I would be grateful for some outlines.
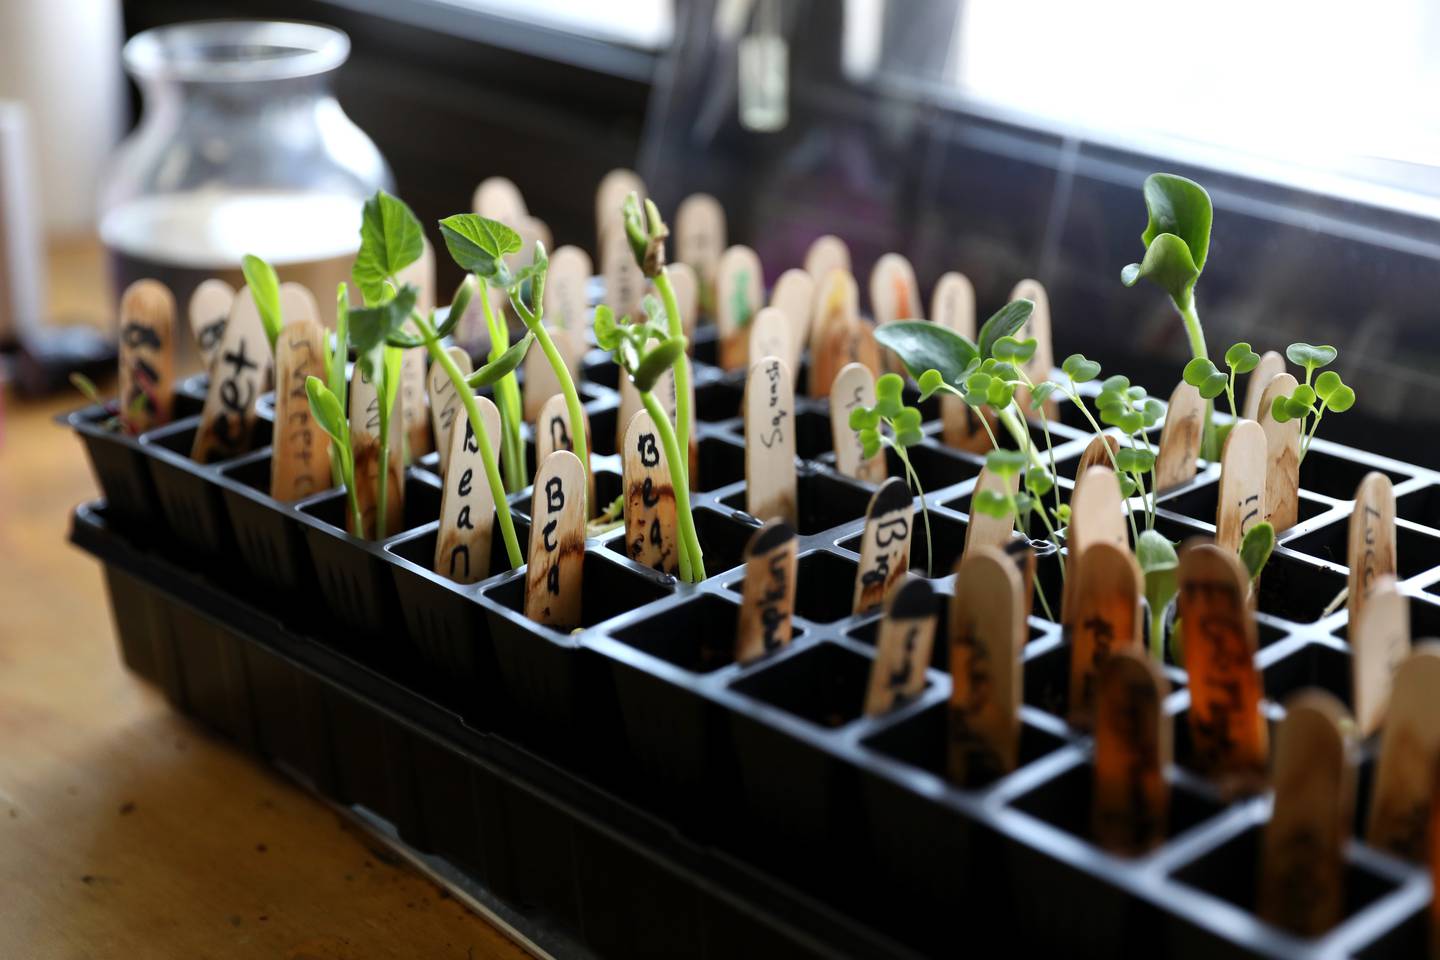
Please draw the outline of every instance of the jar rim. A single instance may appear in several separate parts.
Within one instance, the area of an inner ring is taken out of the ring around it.
[[[330,73],[347,60],[351,44],[345,32],[325,25],[296,21],[212,20],[181,23],[152,28],[135,35],[123,47],[123,61],[127,71],[138,80],[157,79],[185,82],[247,82],[292,79]]]

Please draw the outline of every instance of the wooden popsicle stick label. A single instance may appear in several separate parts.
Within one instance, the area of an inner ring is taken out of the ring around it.
[[[1272,415],[1271,406],[1275,397],[1292,394],[1298,385],[1294,377],[1287,373],[1281,373],[1272,378],[1262,395],[1259,414],[1259,422],[1266,438],[1265,503],[1265,519],[1272,524],[1277,535],[1292,527],[1298,521],[1300,444],[1302,423],[1298,418],[1282,423],[1277,422]]]
[[[623,488],[625,492],[624,516],[626,532],[626,552],[630,559],[662,572],[674,575],[678,569],[676,501],[670,472],[664,460],[655,424],[647,411],[641,410],[632,417],[626,430],[622,454]]]
[[[406,447],[407,461],[416,459],[427,454],[434,448],[431,435],[431,424],[428,409],[428,395],[426,379],[426,347],[404,349],[402,356],[400,391],[404,396],[400,404],[405,416],[403,425]]]
[[[914,509],[913,500],[905,481],[897,477],[889,480],[872,496],[868,504],[860,549],[860,560],[854,588],[853,612],[859,614],[879,609],[896,588],[904,581],[908,568]]]
[[[535,421],[535,463],[542,464],[554,450],[567,450],[574,453],[574,435],[570,419],[568,407],[562,394],[556,393],[544,405]],[[587,502],[597,514],[602,507],[595,499],[595,474],[587,462]],[[587,442],[587,454],[592,454],[594,448],[588,414],[582,406],[581,416]]]
[[[1036,279],[1025,279],[1018,282],[1011,292],[1009,300],[1028,299],[1034,301],[1034,309],[1029,319],[1015,336],[1017,340],[1036,339],[1037,345],[1034,354],[1024,366],[1024,371],[1032,381],[1038,383],[1049,378],[1054,367],[1054,360],[1051,330],[1051,316],[1047,293],[1043,285]],[[1053,395],[1044,402],[1045,417],[1052,420],[1058,419],[1058,402]],[[1022,388],[1017,391],[1017,396],[1024,395],[1020,406],[1026,411],[1030,410],[1028,389]]]
[[[1038,557],[1029,540],[1016,538],[1011,540],[1001,549],[1013,562],[1019,575],[1022,589],[1022,609],[1028,612],[1033,609],[1033,602],[1036,572],[1038,565]]]
[[[809,386],[810,395],[817,399],[827,396],[838,372],[845,364],[856,360],[848,343],[860,321],[858,317],[858,287],[853,276],[846,271],[834,270],[821,283],[817,293],[817,304],[811,328]]]
[[[1170,790],[1164,773],[1172,755],[1172,723],[1162,706],[1171,686],[1158,666],[1143,650],[1125,649],[1112,654],[1099,670],[1096,687],[1094,739],[1092,830],[1094,841],[1104,849],[1126,856],[1142,855],[1164,842],[1169,812]]]
[[[598,184],[596,194],[596,216],[597,238],[602,244],[606,237],[618,231],[623,236],[623,205],[629,194],[635,193],[643,206],[647,193],[645,184],[638,174],[626,168],[617,168],[608,172]]]
[[[271,347],[257,308],[248,288],[244,286],[238,294],[210,373],[209,383],[199,426],[191,452],[192,459],[200,463],[211,463],[240,455],[250,450],[256,414],[256,400],[266,388],[271,374],[273,357]]]
[[[491,548],[496,515],[495,502],[487,479],[486,468],[479,443],[465,408],[461,403],[455,424],[458,428],[451,431],[448,458],[454,469],[445,475],[434,563],[435,572],[458,583],[475,583],[490,575]],[[476,397],[475,401],[484,429],[494,448],[498,445],[501,427],[498,408],[486,397]]]
[[[1080,456],[1076,469],[1076,477],[1083,476],[1091,467],[1100,467],[1113,470],[1113,457],[1120,447],[1118,439],[1110,434],[1104,434],[1093,437]]]
[[[1061,620],[1067,636],[1072,632],[1079,603],[1077,595],[1081,569],[1088,549],[1096,543],[1107,543],[1128,549],[1129,541],[1123,502],[1117,476],[1109,466],[1094,466],[1078,474],[1071,497],[1071,519],[1065,535],[1070,559],[1062,601]]]
[[[1382,576],[1397,576],[1396,523],[1396,505],[1393,485],[1388,475],[1373,470],[1365,476],[1357,487],[1354,507],[1349,519],[1347,553],[1349,571],[1347,600],[1350,622],[1355,623],[1360,617],[1373,589]]]
[[[913,268],[908,260],[902,255],[894,252],[882,255],[873,267],[869,281],[869,291],[872,312],[876,326],[905,319],[924,319],[924,313]]]
[[[748,327],[763,303],[763,274],[759,258],[751,248],[741,245],[729,247],[722,255],[717,268],[716,295],[716,323],[719,339],[719,365],[726,370],[742,369],[748,362]]]
[[[887,601],[883,618],[878,626],[875,658],[872,665],[863,713],[868,716],[881,715],[915,698],[924,690],[938,620],[938,604],[933,589],[924,580],[912,580],[901,585]]]
[[[523,364],[523,415],[526,421],[535,422],[541,409],[551,397],[561,392],[560,382],[544,351],[533,344],[526,354]],[[548,331],[574,382],[578,382],[580,365],[584,352],[584,343],[582,339],[566,330],[557,328]]]
[[[774,357],[765,357],[754,364],[748,372],[744,400],[745,408],[746,512],[763,520],[778,517],[798,523],[794,392],[790,370],[784,362]]]
[[[280,284],[280,303],[283,321],[287,323],[299,320],[310,320],[323,324],[318,302],[309,288],[299,282],[287,281]]]
[[[439,454],[441,475],[446,477],[451,444],[450,437],[452,427],[464,405],[452,382],[441,365],[436,363],[431,366],[428,376],[428,396],[433,436]],[[446,351],[463,376],[468,376],[472,371],[472,362],[468,353],[460,346],[451,346]]]
[[[958,562],[949,619],[949,656],[952,688],[949,702],[948,743],[948,776],[953,783],[962,786],[982,783],[1016,768],[1020,728],[1019,711],[1022,686],[1021,652],[1026,632],[1026,614],[1021,605],[1022,587],[1014,563],[1001,550],[983,545]]]
[[[793,631],[792,619],[797,582],[798,544],[795,528],[787,521],[776,519],[765,524],[750,538],[744,554],[745,571],[736,650],[736,661],[744,665],[790,644]]]
[[[687,353],[693,353],[695,331],[701,311],[701,297],[699,283],[693,268],[684,263],[669,264],[666,269],[681,317],[682,330],[687,338]]]
[[[604,303],[612,308],[617,319],[629,317],[632,321],[642,317],[641,303],[649,288],[649,283],[636,262],[625,234],[617,219],[611,233],[602,236],[600,244],[600,262],[604,283]]]
[[[1199,543],[1182,548],[1179,559],[1178,617],[1181,627],[1191,697],[1189,723],[1194,765],[1230,794],[1254,792],[1263,785],[1268,748],[1268,732],[1260,706],[1264,688],[1253,659],[1257,648],[1257,627],[1248,603],[1249,579],[1235,551],[1213,544]]]
[[[869,368],[859,363],[851,363],[842,368],[835,377],[829,396],[829,403],[832,443],[836,459],[836,469],[842,474],[869,483],[883,483],[887,473],[886,459],[882,451],[867,459],[863,455],[863,444],[857,431],[849,427],[850,412],[857,407],[874,407],[876,402],[875,376]]]
[[[1410,653],[1410,635],[1409,599],[1401,593],[1393,576],[1387,573],[1379,576],[1372,584],[1367,598],[1358,616],[1352,615],[1349,625],[1352,668],[1352,702],[1355,708],[1356,724],[1361,737],[1368,736],[1380,727],[1386,715],[1395,671]]]
[[[588,282],[594,271],[590,255],[580,248],[572,245],[565,245],[550,253],[543,298],[544,318],[547,325],[583,335],[588,323]]]
[[[173,411],[174,373],[175,301],[169,289],[156,280],[142,280],[132,283],[125,291],[120,302],[118,416],[125,432],[134,435],[169,422]]]
[[[202,365],[208,370],[220,345],[225,327],[235,299],[235,290],[229,283],[217,278],[210,278],[201,283],[192,295],[188,307],[189,320],[200,354]]]
[[[812,242],[807,251],[804,261],[804,269],[812,278],[817,286],[822,285],[833,270],[842,270],[848,273],[852,270],[852,262],[848,245],[839,237],[832,235],[823,235]]]
[[[1263,430],[1256,421],[1241,420],[1232,427],[1222,450],[1216,525],[1216,544],[1234,553],[1238,551],[1245,533],[1253,526],[1263,520],[1266,500],[1267,441]]]
[[[1100,673],[1109,657],[1118,651],[1142,649],[1140,600],[1143,593],[1142,574],[1134,556],[1127,547],[1101,541],[1085,548],[1078,570],[1071,572],[1078,580],[1074,593],[1074,609],[1066,624],[1071,646],[1071,663],[1069,693],[1069,714],[1071,725],[1088,730],[1094,717],[1096,693]]]
[[[1170,396],[1160,438],[1155,466],[1155,490],[1161,494],[1194,478],[1203,435],[1205,412],[1205,403],[1196,387],[1181,381]]]
[[[1281,354],[1272,350],[1261,355],[1261,360],[1249,375],[1242,411],[1243,418],[1258,421],[1263,393],[1274,376],[1285,372],[1285,360]]]
[[[797,360],[808,343],[815,297],[815,281],[807,271],[793,268],[783,272],[776,282],[771,293],[770,306],[779,309],[787,318],[792,339],[792,357]]]
[[[369,539],[375,534],[378,508],[378,483],[382,456],[379,437],[380,413],[380,400],[374,383],[365,377],[357,363],[350,381],[349,420],[355,461],[354,468],[356,495],[364,528],[362,532],[353,529],[354,517],[347,510],[347,526],[353,535]],[[387,503],[385,529],[387,537],[400,532],[403,517],[404,469],[399,449],[399,431],[395,428],[402,422],[401,409],[403,398],[397,390],[394,409],[390,414],[391,431],[388,456]]]
[[[930,317],[934,322],[974,341],[976,328],[974,288],[968,277],[961,273],[951,271],[941,276],[933,291]]]
[[[1273,778],[1274,800],[1270,819],[1262,831],[1258,913],[1264,920],[1299,936],[1314,937],[1332,929],[1344,916],[1344,851],[1353,809],[1354,777],[1348,739],[1344,731],[1350,719],[1346,710],[1332,695],[1317,689],[1302,690],[1286,703],[1286,715],[1277,728]]]
[[[764,307],[756,314],[750,325],[749,334],[748,356],[756,359],[768,357],[778,358],[784,362],[788,369],[795,370],[798,357],[794,348],[794,341],[789,319],[783,312],[774,307]]]
[[[292,501],[329,488],[332,480],[329,453],[330,439],[313,416],[309,405],[306,382],[309,375],[325,380],[324,359],[324,329],[316,320],[298,320],[287,323],[278,336],[275,347],[277,368],[270,493],[277,501]]]
[[[477,186],[472,197],[472,208],[474,212],[489,219],[497,220],[513,228],[517,225],[521,218],[527,215],[527,206],[519,189],[510,179],[499,176],[492,176],[482,181]]]
[[[723,207],[715,197],[704,193],[695,193],[686,197],[677,208],[675,220],[675,253],[677,261],[686,264],[693,270],[700,285],[698,289],[705,303],[712,303],[719,261],[727,246],[726,218]]]
[[[1003,550],[1013,538],[1015,522],[1014,513],[1008,513],[1003,517],[998,518],[977,512],[972,509],[968,517],[963,555],[968,556],[981,547],[988,546]],[[981,471],[976,481],[971,499],[980,492],[987,491],[1013,495],[1019,492],[1019,475],[1004,477],[994,474],[986,466]]]
[[[1427,828],[1440,810],[1432,811],[1440,744],[1440,698],[1434,694],[1440,687],[1440,643],[1429,641],[1419,645],[1395,670],[1391,699],[1381,736],[1366,834],[1369,845],[1412,860],[1423,861],[1427,854]]]
[[[532,521],[526,580],[525,615],[534,621],[564,630],[580,626],[585,532],[583,470],[580,460],[570,451],[556,450],[541,463],[536,473],[531,510]]]

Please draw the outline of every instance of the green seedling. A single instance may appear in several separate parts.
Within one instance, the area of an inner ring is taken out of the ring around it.
[[[306,383],[307,394],[311,411],[316,421],[331,439],[332,466],[345,490],[353,527],[358,532],[363,532],[364,526],[355,485],[354,468],[354,456],[348,421],[341,401],[331,389],[315,376],[308,376]]]
[[[691,509],[688,483],[675,481],[686,476],[685,466],[689,448],[681,448],[669,417],[653,393],[657,380],[686,352],[685,336],[669,336],[667,321],[655,296],[647,296],[642,303],[647,319],[631,323],[627,316],[617,322],[611,309],[603,304],[596,307],[594,329],[597,346],[611,352],[616,363],[631,381],[656,427],[671,475],[676,504],[679,547],[679,571],[681,580],[697,584],[706,577],[703,556]]]
[[[922,416],[918,408],[904,405],[902,398],[904,385],[901,376],[888,372],[875,381],[876,403],[873,407],[857,406],[850,411],[849,428],[858,432],[862,445],[862,457],[867,460],[875,456],[883,446],[893,449],[901,462],[909,485],[921,498],[922,519],[925,525],[927,550],[926,570],[933,576],[938,572],[933,569],[933,542],[928,511],[921,482],[910,461],[907,449],[923,440],[921,429]]]
[[[1235,395],[1236,376],[1249,373],[1257,367],[1261,359],[1248,342],[1239,342],[1231,346],[1226,352],[1224,358],[1229,373],[1222,373],[1208,357],[1197,357],[1188,362],[1182,373],[1184,382],[1195,387],[1203,399],[1211,402],[1223,392],[1227,397],[1232,418],[1239,418]]]
[[[1165,290],[1183,321],[1193,358],[1208,358],[1203,329],[1196,306],[1194,289],[1208,256],[1213,215],[1211,199],[1205,189],[1193,181],[1173,174],[1155,173],[1145,179],[1143,190],[1149,221],[1141,236],[1146,252],[1142,261],[1125,266],[1120,275],[1125,286],[1134,286],[1141,278],[1148,278]],[[1209,412],[1214,406],[1208,402],[1203,457],[1212,460],[1218,457],[1215,435]]]
[[[121,427],[118,400],[104,400],[94,382],[82,373],[72,372],[68,378],[70,383],[89,402],[93,405],[101,407],[107,412],[107,418],[101,424],[102,428],[108,431],[118,431]],[[140,392],[132,399],[128,413],[137,417],[143,410],[148,402],[147,396]]]
[[[1165,619],[1167,609],[1178,591],[1178,559],[1174,543],[1152,528],[1139,533],[1136,543],[1136,558],[1143,575],[1144,590],[1149,614],[1150,654],[1158,662],[1163,662],[1166,638]]]
[[[1044,516],[1043,497],[1053,483],[1053,478],[1041,468],[1027,468],[1028,458],[1020,452],[1006,449],[993,449],[986,456],[986,466],[991,474],[1006,482],[1003,490],[976,490],[972,496],[971,507],[973,512],[998,519],[1013,518],[1017,528],[1022,534],[1032,512]],[[1034,585],[1036,595],[1047,618],[1055,619],[1042,586],[1037,580]],[[1024,477],[1024,492],[1011,492],[1008,481],[1018,475]],[[1036,480],[1031,480],[1030,473],[1039,475]]]
[[[1262,521],[1254,525],[1244,534],[1239,552],[1240,558],[1249,575],[1252,586],[1257,583],[1263,569],[1272,555],[1276,542],[1276,534],[1272,524]]]
[[[276,342],[283,326],[279,281],[276,271],[268,262],[252,254],[246,254],[242,259],[242,272],[259,314],[273,353]]]
[[[1118,429],[1125,435],[1129,444],[1112,453],[1111,459],[1120,481],[1122,496],[1127,498],[1139,494],[1145,513],[1147,530],[1153,529],[1155,518],[1155,492],[1153,481],[1147,494],[1145,477],[1152,474],[1157,454],[1150,443],[1147,432],[1157,424],[1164,413],[1164,404],[1147,394],[1143,387],[1131,385],[1127,377],[1117,374],[1104,380],[1095,403],[1102,422]]]
[[[684,338],[684,324],[665,262],[665,243],[670,231],[652,200],[647,199],[642,206],[636,193],[632,192],[627,196],[622,209],[623,222],[632,253],[643,274],[652,280],[664,306],[666,321],[665,335],[669,339]],[[683,352],[672,363],[676,396],[676,416],[675,431],[680,449],[688,451],[694,424],[691,402],[690,371]],[[687,461],[678,473],[672,470],[672,483],[689,489]]]
[[[1304,343],[1293,343],[1286,350],[1287,359],[1305,369],[1305,380],[1288,396],[1279,396],[1274,399],[1271,412],[1277,422],[1283,423],[1293,420],[1301,421],[1301,439],[1300,462],[1304,460],[1325,411],[1343,413],[1353,406],[1356,398],[1353,389],[1344,383],[1339,374],[1332,370],[1326,370],[1315,377],[1315,371],[1327,366],[1337,358],[1339,352],[1332,346],[1317,346]]]

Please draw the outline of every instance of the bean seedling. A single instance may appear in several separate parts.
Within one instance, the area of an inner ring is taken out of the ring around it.
[[[655,297],[648,296],[641,302],[647,318],[644,322],[632,322],[625,316],[617,322],[611,309],[603,304],[596,307],[594,329],[597,346],[611,352],[615,362],[632,382],[659,435],[674,489],[680,547],[678,559],[681,580],[696,584],[705,578],[703,555],[691,510],[688,484],[684,482],[686,460],[669,417],[653,393],[657,380],[686,352],[685,336],[669,336],[667,322]]]

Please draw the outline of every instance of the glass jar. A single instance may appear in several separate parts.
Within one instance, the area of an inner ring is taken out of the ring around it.
[[[143,93],[143,120],[113,155],[100,192],[100,235],[109,255],[115,302],[128,283],[147,276],[163,281],[173,290],[183,318],[194,287],[207,278],[219,276],[239,288],[241,256],[253,252],[274,264],[282,280],[302,282],[314,293],[328,322],[334,322],[336,284],[347,278],[356,251],[363,201],[378,188],[394,189],[392,174],[375,145],[345,114],[330,89],[333,76],[349,55],[349,39],[341,30],[297,22],[217,21],[166,26],[138,34],[124,46],[124,65]]]

